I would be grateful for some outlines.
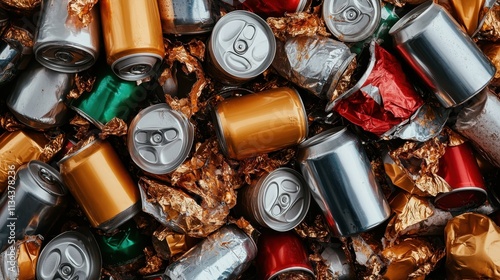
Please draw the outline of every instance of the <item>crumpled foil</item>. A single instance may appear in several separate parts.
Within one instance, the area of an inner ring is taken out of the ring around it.
[[[357,61],[356,57],[354,57],[349,64],[344,72],[341,76],[334,90],[329,94],[330,98],[329,97],[328,102],[332,102],[336,100],[336,99],[347,91],[352,86],[355,81],[353,75],[357,67]]]
[[[229,217],[228,222],[228,224],[233,224],[235,225],[243,231],[249,236],[257,243],[258,237],[260,236],[260,232],[255,229],[251,224],[251,223],[247,221],[244,217],[240,217],[239,219],[236,219],[232,217]]]
[[[383,157],[384,167],[386,174],[394,185],[402,189],[410,194],[413,194],[421,196],[427,196],[427,194],[416,187],[414,182],[406,172],[397,164],[394,161],[390,156],[389,153],[385,153]]]
[[[458,23],[460,25],[464,28],[466,32],[469,36],[473,37],[476,32],[478,31],[485,16],[491,7],[490,3],[494,3],[494,0],[436,0],[437,2],[448,10]]]
[[[272,154],[262,154],[257,156],[253,158],[245,159],[241,161],[238,169],[238,175],[243,177],[246,184],[252,184],[252,181],[261,177],[265,174],[273,171],[280,167],[287,165],[290,161],[294,159],[296,152],[294,149],[284,149]],[[233,189],[239,189],[242,185],[240,181],[238,176],[233,179],[234,180]]]
[[[93,142],[97,140],[96,139],[95,135],[90,135],[90,136],[80,141],[73,146],[68,150],[67,155],[69,155],[75,153],[75,152],[80,150]]]
[[[163,264],[163,260],[155,253],[154,249],[150,247],[146,247],[144,250],[144,254],[146,258],[146,265],[138,270],[139,274],[144,275],[149,275],[157,272],[161,269]]]
[[[78,139],[83,139],[88,133],[91,125],[89,121],[78,114],[77,114],[70,120],[69,124],[75,127],[76,129],[75,138]]]
[[[500,228],[488,217],[480,214],[472,213],[465,213],[450,220],[445,228],[446,248],[446,260],[447,276],[449,280],[462,279],[500,279]]]
[[[101,132],[99,133],[99,137],[100,139],[104,139],[111,135],[116,136],[123,136],[127,134],[128,128],[128,127],[124,120],[115,117],[112,119],[101,128]]]
[[[97,4],[98,0],[69,0],[67,8],[68,10],[68,17],[72,16],[76,16],[78,18],[82,25],[84,27],[88,26],[92,21],[92,17],[91,12],[92,8]]]
[[[394,5],[398,7],[402,7],[407,4],[411,5],[415,5],[420,4],[427,1],[428,0],[383,0],[383,1]]]
[[[285,272],[281,273],[272,279],[281,280],[313,280],[315,279],[314,276],[309,273],[308,273],[301,271],[287,271],[289,272]]]
[[[440,236],[443,232],[446,225],[449,220],[453,218],[452,214],[448,211],[442,210],[431,205],[433,212],[431,216],[424,220],[416,224],[409,226],[403,230],[398,234],[401,236]]]
[[[32,34],[25,29],[12,25],[7,29],[3,35],[3,38],[8,41],[11,40],[17,41],[21,43],[24,48],[32,48],[34,44],[34,39]]]
[[[272,65],[277,72],[286,79],[320,98],[331,100],[333,99],[333,92],[337,85],[340,78],[355,56],[344,43],[326,37],[318,36],[313,36],[309,37],[303,36],[289,38],[285,43],[277,40],[277,50]]]
[[[267,22],[271,28],[276,38],[282,41],[286,41],[288,37],[305,36],[318,36],[316,35],[328,37],[332,35],[327,31],[323,18],[314,13],[299,12],[301,13],[296,13],[288,14],[284,17],[274,18],[276,17],[271,17],[267,18]]]
[[[172,256],[183,253],[190,249],[194,245],[194,241],[195,240],[184,234],[173,231],[165,227],[161,227],[153,232],[152,239],[152,243],[155,250],[159,257],[165,260],[169,260]]]
[[[85,92],[91,92],[94,84],[96,80],[96,76],[88,75],[87,72],[80,72],[75,74],[74,82],[74,88],[70,90],[66,97],[68,101],[72,99],[77,99]]]
[[[11,132],[15,131],[20,130],[26,127],[26,126],[18,121],[17,120],[10,112],[4,112],[6,113],[1,116],[0,117],[0,127],[6,130],[7,131]]]
[[[305,238],[313,239],[322,242],[328,242],[331,236],[328,230],[328,228],[324,220],[324,215],[316,215],[313,225],[309,225],[307,221],[304,221],[294,228],[295,231],[300,237]]]
[[[374,237],[368,234],[362,234],[360,235],[356,235],[351,238],[350,246],[355,254],[355,262],[359,265],[363,267],[365,271],[363,274],[369,275],[373,279],[380,279],[382,269],[384,268],[384,263],[378,253],[382,251],[382,247],[379,241],[375,240]]]
[[[36,265],[41,250],[43,237],[40,235],[35,236],[27,236],[22,240],[17,241],[0,254],[0,279],[17,280],[34,280],[35,278]]]
[[[493,64],[495,66],[496,70],[494,77],[490,83],[490,85],[497,87],[500,86],[500,44],[487,42],[489,43],[484,43],[479,45],[484,54],[486,55]]]
[[[10,11],[15,11],[21,13],[30,13],[40,6],[42,0],[0,0],[0,7]]]
[[[486,15],[484,22],[479,32],[480,38],[486,40],[495,42],[500,39],[500,5],[494,5],[489,11]]]
[[[444,155],[446,146],[436,137],[424,143],[414,142],[407,142],[399,148],[390,152],[390,156],[398,166],[404,170],[413,181],[416,187],[425,194],[429,196],[435,196],[440,193],[445,193],[451,191],[451,188],[445,180],[437,174],[439,169],[439,159]]]
[[[45,162],[49,162],[58,152],[62,150],[65,140],[65,136],[64,134],[60,134],[50,140],[43,148],[39,157],[39,160]]]
[[[309,259],[314,266],[315,273],[316,277],[317,280],[331,280],[335,279],[329,269],[329,265],[327,264],[325,259],[319,253],[309,254]]]
[[[399,242],[395,245],[385,248],[382,252],[383,257],[389,261],[386,271],[382,279],[395,280],[418,279],[423,279],[434,269],[437,264],[445,255],[444,249],[436,249],[434,246],[424,239],[420,238],[406,238]]]

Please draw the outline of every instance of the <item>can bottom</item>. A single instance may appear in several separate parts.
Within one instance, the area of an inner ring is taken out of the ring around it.
[[[458,211],[481,206],[485,202],[487,198],[487,193],[484,189],[477,187],[467,187],[465,188],[455,189],[450,192],[441,194],[436,197],[434,201],[434,205],[439,208],[443,210],[450,211]]]
[[[141,201],[138,201],[138,202],[131,206],[114,217],[98,225],[97,228],[98,228],[107,232],[111,231],[117,228],[133,217],[138,213],[141,211]]]

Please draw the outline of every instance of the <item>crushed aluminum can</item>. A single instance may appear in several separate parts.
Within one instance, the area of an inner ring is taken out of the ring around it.
[[[165,52],[164,47],[159,8],[157,1],[153,0],[100,0],[101,22],[107,61],[116,75],[121,78],[128,81],[137,81],[151,76],[154,72],[155,68],[162,60]],[[139,22],[142,24],[131,24],[134,22]]]
[[[346,42],[359,42],[364,40],[373,35],[378,26],[381,19],[381,5],[379,0],[325,0],[323,3],[323,18],[329,30],[340,40]]]
[[[275,57],[272,64],[273,68],[283,77],[300,87],[323,99],[330,100],[339,80],[344,72],[355,57],[344,43],[336,41],[330,38],[319,36],[311,37],[299,36],[288,39],[285,43],[277,40],[277,49]]]
[[[16,177],[8,181],[14,184],[10,184],[0,199],[0,250],[3,250],[8,244],[12,245],[14,241],[24,238],[24,236],[40,234],[45,235],[55,223],[66,206],[67,191],[58,172],[49,165],[39,161],[34,160],[18,170]]]
[[[355,278],[355,273],[346,256],[342,248],[339,248],[331,246],[327,246],[321,254],[321,256],[325,261],[331,274],[339,280],[349,280]]]
[[[65,102],[66,96],[72,88],[74,80],[74,74],[64,73],[57,72],[44,67],[36,62],[33,62],[28,69],[21,74],[13,90],[7,100],[7,105],[15,117],[22,123],[36,130],[45,130],[63,125],[69,121],[69,115],[70,111]]]
[[[23,44],[23,42],[14,38],[8,38],[0,37],[0,85],[8,82],[15,78],[19,72],[27,68],[31,59],[33,51],[32,47],[27,46]],[[18,32],[23,34],[28,37],[32,40],[32,34],[28,30],[15,26],[11,25],[10,29],[11,28]]]
[[[348,236],[367,231],[379,225],[388,219],[391,213],[389,205],[377,182],[368,158],[359,140],[345,127],[336,127],[316,135],[300,144],[297,158],[303,175],[309,185],[313,197],[322,210],[328,225],[335,236]]]
[[[38,22],[33,49],[38,62],[46,67],[55,71],[67,73],[76,73],[90,68],[96,61],[99,55],[100,39],[100,25],[97,6],[91,10],[92,20],[90,24],[85,27],[77,26],[74,21],[68,21],[68,4],[70,0],[42,0],[41,15]]]
[[[307,9],[311,4],[312,0],[275,0],[271,1],[267,0],[221,0],[237,9],[242,9],[250,11],[255,13],[263,17],[282,17],[286,13],[296,13],[301,12]]]
[[[208,279],[215,280],[224,280],[237,279],[250,265],[252,261],[257,255],[257,247],[253,240],[241,230],[234,226],[224,226],[209,236],[180,257],[180,259],[168,266],[163,276],[163,280],[178,280],[182,279],[189,280],[204,280]]]
[[[217,8],[215,0],[158,0],[158,4],[160,12],[163,33],[168,34],[177,34],[182,35],[195,34],[199,34],[211,32],[219,17],[219,12]]]
[[[224,16],[216,23],[207,46],[207,57],[206,72],[211,74],[221,82],[227,84],[241,84],[250,80],[263,73],[271,64],[274,58],[276,50],[276,43],[272,30],[266,22],[256,14],[246,11],[239,10],[228,13]]]
[[[393,37],[397,49],[402,56],[432,90],[441,104],[447,108],[460,105],[476,95],[492,80],[496,71],[494,66],[445,9],[432,1],[427,1],[412,10],[398,21],[389,32]]]
[[[239,196],[242,209],[245,213],[245,217],[254,221],[262,226],[270,228],[276,231],[283,232],[291,230],[301,223],[308,211],[310,203],[310,195],[308,187],[301,174],[290,168],[283,167],[275,170],[261,177],[254,183],[244,188]]]
[[[142,169],[150,173],[157,174],[165,174],[173,171],[179,167],[187,157],[192,147],[194,139],[194,127],[184,115],[170,108],[165,104],[157,104],[146,108],[139,112],[130,124],[127,139],[129,153],[133,161]]]
[[[97,243],[90,230],[82,230],[78,231],[68,231],[60,234],[46,244],[39,257],[36,268],[36,274],[37,280],[66,280],[81,279],[96,280],[100,278],[102,263],[101,254]]]

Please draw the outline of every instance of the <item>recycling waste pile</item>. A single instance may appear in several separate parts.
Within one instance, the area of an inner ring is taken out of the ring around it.
[[[168,280],[175,279],[198,280],[249,279],[253,280],[406,279],[500,279],[500,33],[500,1],[485,0],[0,0],[0,279],[11,280]]]

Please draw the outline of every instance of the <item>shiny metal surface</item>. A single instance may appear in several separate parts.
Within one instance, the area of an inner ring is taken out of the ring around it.
[[[226,84],[238,83],[242,83],[256,77],[265,71],[272,64],[276,50],[276,44],[274,36],[271,29],[267,23],[257,15],[253,13],[241,10],[237,10],[227,14],[218,21],[214,28],[207,46],[210,72]]]
[[[99,56],[100,40],[100,26],[98,6],[94,7],[91,12],[92,20],[90,24],[86,27],[78,26],[79,23],[77,19],[68,20],[68,7],[69,0],[43,0],[41,10],[40,16],[37,27],[33,49],[37,60],[46,67],[55,71],[69,73],[76,73],[90,68],[95,62]]]
[[[270,228],[276,231],[284,232],[292,229],[301,223],[308,211],[310,203],[310,195],[308,187],[304,179],[301,174],[290,168],[279,168],[261,177],[258,181],[242,190],[241,197],[241,202],[247,218],[255,221],[262,226]]]
[[[320,36],[310,37],[301,36],[288,39],[285,43],[277,40],[277,48],[275,57],[272,63],[273,68],[282,76],[302,88],[323,99],[330,100],[339,80],[344,72],[355,56],[344,43],[328,38]]]
[[[20,69],[19,68],[20,63],[20,59],[22,55],[22,45],[16,41],[8,42],[4,40],[0,40],[0,85],[9,81],[13,79]]]
[[[321,208],[329,226],[335,236],[348,236],[366,231],[384,222],[390,215],[390,208],[376,180],[366,153],[358,139],[344,127],[337,127],[319,134],[305,141],[299,146],[298,159],[302,173],[311,190],[313,197]]]
[[[321,257],[324,259],[327,266],[331,274],[336,276],[338,280],[349,280],[355,278],[355,274],[344,252],[341,247],[326,247],[324,251],[321,253]]]
[[[440,102],[445,107],[453,107],[461,104],[473,97],[483,89],[495,75],[495,68],[488,59],[445,9],[431,0],[414,9],[402,18],[391,28],[390,33],[393,37],[397,49],[405,59],[433,91]]]
[[[13,90],[10,94],[7,100],[7,106],[18,120],[24,124],[36,130],[43,130],[53,128],[65,124],[68,120],[70,110],[65,103],[66,96],[72,88],[74,80],[74,74],[56,72],[45,67],[35,62],[33,62],[28,69],[22,72]]]
[[[166,103],[149,106],[138,113],[129,126],[127,146],[131,157],[136,164],[142,169],[153,174],[164,174],[173,171],[182,164],[190,152],[194,139],[194,127],[183,114],[171,109]]]
[[[80,231],[69,231],[61,233],[53,239],[45,246],[40,255],[36,267],[36,275],[38,280],[96,280],[100,278],[102,263],[101,254],[97,243],[90,230],[82,230]]]
[[[346,42],[359,42],[365,40],[373,34],[379,25],[381,18],[381,7],[380,0],[326,0],[323,4],[323,18],[329,30],[340,40]]]
[[[219,12],[215,4],[216,0],[158,0],[163,33],[168,34],[177,34],[181,35],[207,33],[211,31],[219,17]]]
[[[177,261],[168,266],[163,276],[163,280],[178,280],[182,279],[189,280],[204,280],[208,279],[215,280],[225,280],[236,279],[250,266],[251,262],[257,255],[257,247],[253,240],[241,230],[234,226],[224,226],[209,236],[187,252]]]
[[[58,172],[49,165],[39,161],[33,160],[18,170],[16,178],[10,178],[15,182],[7,188],[0,199],[0,250],[3,250],[8,244],[9,237],[12,235],[11,231],[14,231],[16,240],[22,239],[26,235],[46,234],[57,220],[66,205],[66,197],[67,191]]]

